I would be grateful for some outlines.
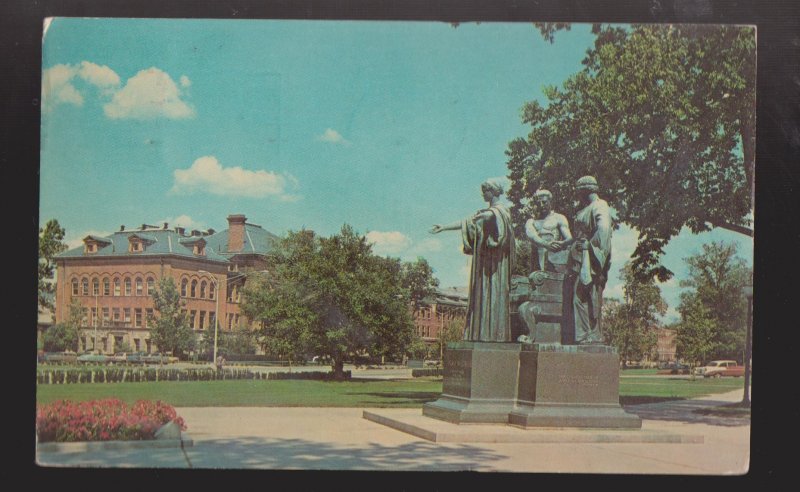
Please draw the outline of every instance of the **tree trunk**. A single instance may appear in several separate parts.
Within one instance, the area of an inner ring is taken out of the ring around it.
[[[333,371],[335,380],[340,381],[344,380],[344,371],[343,369],[344,363],[343,359],[334,359],[332,366]]]

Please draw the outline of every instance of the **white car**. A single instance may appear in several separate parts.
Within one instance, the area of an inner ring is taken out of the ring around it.
[[[731,375],[733,376],[738,375],[738,369],[744,369],[738,365],[736,361],[730,360],[717,360],[706,363],[706,366],[695,368],[694,373],[695,375],[707,377],[719,377],[725,375]]]

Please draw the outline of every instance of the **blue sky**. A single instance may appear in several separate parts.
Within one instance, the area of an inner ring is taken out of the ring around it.
[[[504,150],[511,139],[527,134],[519,113],[526,100],[541,100],[544,85],[559,84],[580,68],[580,62],[593,40],[588,25],[575,24],[549,44],[530,23],[451,24],[430,22],[95,19],[56,18],[49,25],[43,42],[43,70],[40,220],[55,218],[67,229],[67,240],[74,246],[87,234],[104,234],[145,223],[225,230],[227,214],[239,213],[277,235],[306,226],[324,235],[337,232],[345,221],[375,242],[375,251],[407,259],[427,257],[443,286],[466,285],[469,258],[461,253],[458,233],[427,234],[430,225],[458,220],[483,206],[478,185],[487,178],[506,175]],[[752,240],[725,230],[698,235],[684,233],[668,245],[664,263],[681,278],[685,273],[683,258],[700,250],[702,242],[722,240],[739,242],[741,255],[752,265]],[[635,245],[636,233],[623,227],[614,238],[616,272]],[[663,285],[664,296],[673,309],[678,303],[677,280]],[[615,274],[607,287],[608,294],[622,293]]]

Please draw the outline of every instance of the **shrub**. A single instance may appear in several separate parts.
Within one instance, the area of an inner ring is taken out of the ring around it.
[[[184,431],[187,427],[183,419],[177,415],[173,407],[160,401],[139,400],[130,407],[117,398],[80,402],[62,400],[37,407],[36,426],[37,435],[40,442],[54,441],[59,442],[124,440],[145,440],[154,439],[154,434],[160,427],[169,422],[175,422]]]

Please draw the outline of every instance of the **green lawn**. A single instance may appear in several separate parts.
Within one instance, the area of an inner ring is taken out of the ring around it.
[[[106,398],[118,398],[127,402],[133,402],[140,399],[161,400],[174,406],[310,406],[414,408],[437,398],[442,388],[441,379],[419,378],[412,380],[378,380],[356,379],[344,382],[333,382],[290,380],[244,380],[181,382],[155,382],[98,384],[37,385],[37,403],[46,403],[61,399],[77,401]],[[657,378],[625,378],[620,380],[620,393],[623,404],[685,398],[730,391],[742,387],[742,378],[728,378],[692,381],[687,379]]]

